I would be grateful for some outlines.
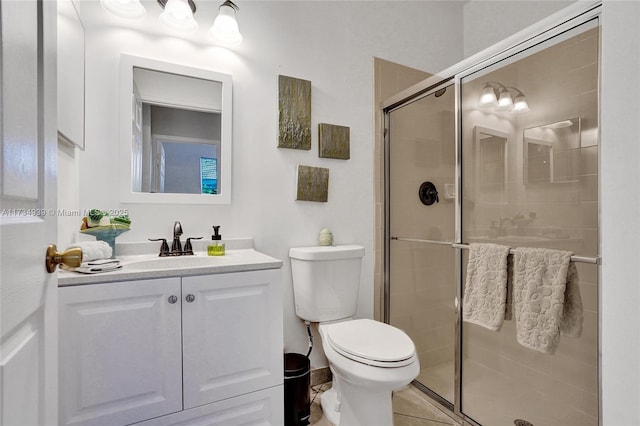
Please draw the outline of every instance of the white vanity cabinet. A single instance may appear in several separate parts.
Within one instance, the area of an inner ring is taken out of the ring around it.
[[[282,302],[280,269],[263,270],[60,287],[60,298],[60,425],[127,425],[137,423],[148,425],[236,424],[248,421],[276,425],[283,422]]]
[[[274,289],[275,273],[255,272],[187,277],[182,278],[183,306],[183,345],[184,381],[189,384],[184,389],[184,405],[186,409],[222,399],[231,395],[237,395],[276,385],[283,382],[281,292]]]

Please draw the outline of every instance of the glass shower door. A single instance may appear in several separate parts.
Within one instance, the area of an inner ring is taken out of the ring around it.
[[[481,425],[508,426],[529,424],[551,426],[598,426],[598,267],[594,260],[598,255],[598,68],[599,25],[596,18],[528,50],[461,78],[462,194],[462,243],[494,243],[512,247],[533,247],[572,251],[583,260],[575,262],[578,274],[577,285],[581,299],[582,331],[580,337],[561,335],[555,354],[523,347],[516,339],[517,319],[515,315],[517,304],[513,303],[513,318],[505,321],[499,331],[493,331],[473,323],[461,322],[462,344],[461,412]],[[525,94],[529,110],[518,111],[513,107],[501,108],[498,101],[506,90],[516,104],[519,96]],[[496,98],[484,106],[481,100],[484,94],[493,90]],[[462,250],[463,278],[469,251]],[[526,327],[536,327],[536,319],[527,321]]]
[[[452,407],[454,401],[456,313],[454,302],[456,296],[455,253],[451,246],[455,236],[455,184],[456,146],[454,130],[454,116],[455,98],[452,84],[390,112],[388,119],[389,130],[387,164],[388,178],[387,195],[389,246],[388,284],[388,316],[390,324],[402,329],[411,337],[416,346],[421,368],[417,381],[441,399],[443,403]]]

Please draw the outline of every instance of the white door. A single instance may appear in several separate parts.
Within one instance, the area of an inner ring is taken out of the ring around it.
[[[0,2],[1,27],[0,114],[1,147],[0,152],[0,311],[0,426],[56,425],[57,418],[57,277],[45,270],[45,254],[48,244],[56,242],[56,151],[57,147],[56,100],[56,3],[51,1],[4,1]]]

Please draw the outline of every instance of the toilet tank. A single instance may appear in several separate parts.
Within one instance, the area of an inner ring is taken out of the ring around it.
[[[337,246],[324,246],[291,248],[289,252],[291,263],[294,294],[296,315],[302,319],[313,322],[320,322],[337,320],[353,316],[356,312],[360,279],[362,257],[364,256],[364,247],[357,245],[341,245]]]

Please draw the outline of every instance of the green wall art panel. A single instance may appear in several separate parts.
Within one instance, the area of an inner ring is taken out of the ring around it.
[[[306,201],[327,202],[328,197],[329,168],[324,168],[298,165],[297,170],[297,195],[296,200],[301,201]]]
[[[324,123],[319,123],[318,127],[319,131],[319,157],[323,158],[346,159],[350,159],[350,127],[335,125]]]
[[[278,84],[279,92],[279,126],[278,147],[284,148],[311,150],[311,81],[280,75],[279,80]]]

